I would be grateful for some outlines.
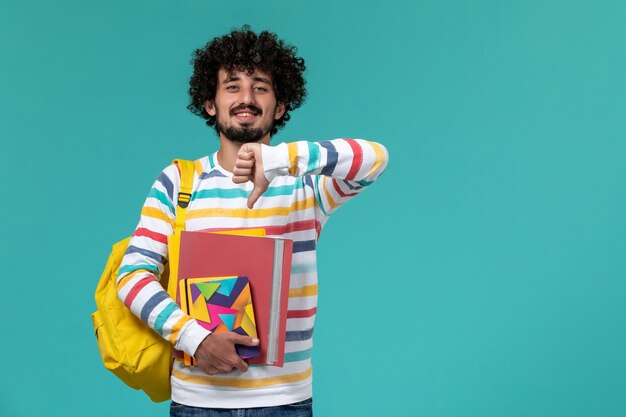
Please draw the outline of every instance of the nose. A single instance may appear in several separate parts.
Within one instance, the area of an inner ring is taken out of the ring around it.
[[[253,93],[252,88],[242,88],[240,91],[240,97],[241,104],[255,104],[255,98]]]

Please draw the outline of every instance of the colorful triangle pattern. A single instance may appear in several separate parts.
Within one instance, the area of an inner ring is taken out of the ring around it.
[[[198,321],[201,326],[218,333],[225,332],[232,332],[257,338],[257,333],[254,315],[254,310],[251,296],[250,285],[247,277],[225,277],[220,278],[190,278],[186,279],[189,314]],[[259,347],[253,348],[241,346],[237,350],[242,358],[251,358],[260,355]]]

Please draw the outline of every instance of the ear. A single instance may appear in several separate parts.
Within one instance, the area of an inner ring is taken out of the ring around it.
[[[211,116],[215,116],[216,112],[215,110],[215,106],[213,101],[207,100],[204,104],[204,108],[209,115]]]
[[[286,110],[286,107],[284,103],[278,101],[275,116],[275,120],[279,120],[284,114]]]

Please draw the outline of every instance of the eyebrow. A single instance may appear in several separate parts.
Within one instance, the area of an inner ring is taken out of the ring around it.
[[[223,80],[223,83],[226,83],[234,81],[239,81],[240,79],[241,78],[235,75],[227,75],[226,79]]]
[[[264,77],[258,76],[254,76],[252,81],[258,82],[262,82],[271,85],[271,81],[268,79]],[[222,82],[225,83],[236,81],[240,81],[241,79],[239,76],[235,75],[228,75],[226,79]]]
[[[263,82],[271,85],[271,83],[269,79],[262,77],[258,76],[254,76],[253,79],[255,81]]]

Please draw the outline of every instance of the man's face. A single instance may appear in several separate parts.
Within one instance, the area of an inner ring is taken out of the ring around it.
[[[243,143],[261,141],[269,144],[270,132],[276,120],[280,119],[284,113],[284,104],[277,103],[271,76],[257,69],[249,76],[246,71],[234,71],[230,72],[220,69],[218,73],[218,82],[215,100],[205,102],[205,108],[209,115],[216,117],[216,128],[220,134],[230,140]]]

